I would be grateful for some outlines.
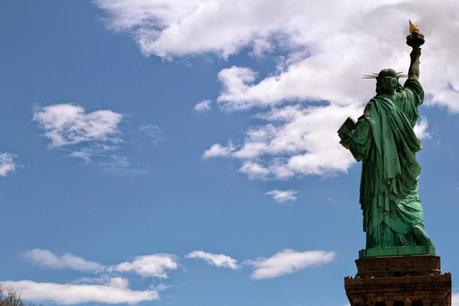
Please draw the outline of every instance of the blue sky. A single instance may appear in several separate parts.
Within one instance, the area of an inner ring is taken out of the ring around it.
[[[419,22],[427,37],[421,64],[421,80],[428,94],[417,131],[425,148],[417,155],[422,167],[421,192],[427,232],[431,235],[446,272],[459,273],[456,219],[459,195],[458,162],[459,61],[453,56],[459,48],[454,36],[459,29],[457,13],[457,3],[448,0],[434,6],[432,1],[406,1],[344,2],[339,6],[324,0],[321,7],[309,1],[222,1],[105,0],[93,1],[12,1],[3,1],[0,12],[0,181],[1,283],[18,291],[26,300],[44,304],[105,304],[246,306],[347,305],[342,278],[355,273],[354,261],[365,242],[357,193],[361,168],[337,142],[336,129],[347,115],[357,116],[374,91],[373,81],[361,80],[361,76],[389,66],[406,71],[409,50],[404,41],[409,17]]]

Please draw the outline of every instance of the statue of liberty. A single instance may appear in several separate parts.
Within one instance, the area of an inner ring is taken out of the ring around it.
[[[413,129],[419,114],[418,107],[423,103],[424,91],[419,81],[421,46],[424,42],[424,38],[417,27],[410,22],[410,34],[407,38],[407,44],[412,47],[407,79],[403,86],[398,81],[403,75],[392,69],[386,69],[367,77],[376,79],[376,96],[371,99],[366,106],[363,114],[356,123],[349,117],[338,131],[342,145],[350,151],[355,159],[362,162],[362,168],[360,188],[360,202],[363,214],[363,226],[366,233],[366,249],[360,252],[360,257],[367,257],[436,254],[431,240],[424,230],[423,210],[419,198],[418,185],[420,167],[414,155],[421,149],[420,141],[416,136]]]

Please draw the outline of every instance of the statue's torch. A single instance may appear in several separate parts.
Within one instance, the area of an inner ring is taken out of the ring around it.
[[[410,34],[407,36],[406,41],[407,45],[411,46],[413,48],[418,48],[422,45],[423,45],[425,41],[424,36],[417,25],[413,23],[409,19],[409,30]]]

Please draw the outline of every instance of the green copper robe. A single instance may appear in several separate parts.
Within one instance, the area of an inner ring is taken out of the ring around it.
[[[368,103],[362,116],[358,119],[355,129],[345,135],[341,135],[343,145],[349,149],[356,160],[363,161],[360,190],[360,202],[363,213],[364,230],[367,235],[367,248],[377,248],[420,245],[413,231],[415,227],[425,235],[423,220],[423,212],[418,193],[418,183],[420,168],[414,154],[421,149],[420,142],[413,131],[418,115],[418,106],[423,103],[424,95],[423,88],[417,80],[409,79],[405,82],[404,87],[400,87],[392,97],[377,95]]]

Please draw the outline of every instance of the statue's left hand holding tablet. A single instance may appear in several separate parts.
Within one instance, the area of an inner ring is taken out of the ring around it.
[[[348,117],[341,126],[338,130],[338,134],[341,140],[340,143],[342,145],[346,148],[349,148],[349,143],[348,141],[350,137],[350,132],[351,132],[355,129],[356,125],[356,123],[352,118]]]

